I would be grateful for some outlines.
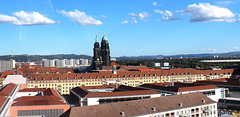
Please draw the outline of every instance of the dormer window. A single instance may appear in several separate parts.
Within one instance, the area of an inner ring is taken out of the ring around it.
[[[42,78],[42,80],[45,80],[45,78]]]
[[[182,103],[177,104],[180,106],[178,107],[182,107]]]
[[[103,78],[106,78],[106,76],[103,76]]]
[[[88,77],[91,79],[91,76]]]
[[[76,79],[76,77],[73,78]]]
[[[50,78],[50,80],[53,80],[53,78]]]
[[[154,107],[150,108],[153,110],[151,111],[156,111],[156,108]]]
[[[60,77],[56,78],[59,80],[60,80]]]
[[[81,79],[84,79],[84,77],[81,77]]]
[[[173,72],[172,75],[175,75]]]
[[[123,76],[126,77],[126,75]]]
[[[68,77],[65,78],[68,79]]]

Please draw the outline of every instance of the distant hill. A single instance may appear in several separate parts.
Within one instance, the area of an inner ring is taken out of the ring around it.
[[[213,57],[215,54],[215,56],[218,55],[218,57],[240,57],[240,51],[235,51],[237,52],[220,53],[211,53],[195,54],[185,54],[171,55],[167,56],[161,55],[157,55],[141,56],[127,56],[117,57],[116,56],[117,60],[126,59],[152,59],[167,58],[181,58],[179,57],[186,58],[204,58]]]
[[[13,59],[17,61],[15,62],[21,62],[36,61],[41,61],[43,59],[78,59],[82,58],[87,59],[92,59],[92,57],[87,55],[83,55],[67,54],[59,54],[55,55],[14,55],[13,57],[10,55],[0,56],[0,60],[6,60]]]
[[[118,60],[127,59],[155,59],[170,58],[181,58],[179,57],[186,58],[204,58],[213,57],[214,55],[218,55],[220,57],[240,57],[240,51],[234,51],[236,52],[220,53],[212,53],[194,54],[182,54],[166,56],[162,55],[155,55],[137,56],[130,56],[114,57]],[[79,58],[90,59],[91,61],[92,57],[92,56],[87,55],[83,55],[67,54],[59,54],[55,55],[15,55],[12,57],[9,55],[0,56],[0,60],[6,60],[13,59],[17,61],[18,62],[38,61],[41,61],[43,59],[81,59]]]

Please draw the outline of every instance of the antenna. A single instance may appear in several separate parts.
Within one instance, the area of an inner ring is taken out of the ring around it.
[[[12,52],[12,58],[13,56],[13,48],[11,52]]]

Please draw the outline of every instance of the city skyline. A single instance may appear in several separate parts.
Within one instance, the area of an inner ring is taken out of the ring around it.
[[[9,1],[0,1],[0,21],[1,31],[0,36],[2,43],[2,47],[0,55],[11,55],[12,49],[14,55],[25,54],[36,55],[65,54],[78,54],[93,55],[93,47],[95,40],[96,32],[100,41],[105,32],[110,45],[110,55],[114,57],[123,56],[156,55],[198,54],[199,53],[221,53],[240,50],[240,46],[238,42],[238,34],[240,18],[240,12],[238,7],[240,3],[240,0],[220,0],[205,2],[207,1],[199,0],[190,1],[184,0],[180,2],[176,0],[165,1],[161,0],[143,0],[140,2],[136,0],[117,0],[119,1],[103,0],[79,1],[71,0],[66,2],[53,0],[40,0],[32,2],[31,0],[22,1],[13,0]]]

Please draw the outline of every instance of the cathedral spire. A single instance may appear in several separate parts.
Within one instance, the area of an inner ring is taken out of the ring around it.
[[[102,40],[106,40],[107,42],[107,39],[104,32],[104,35],[102,39]]]
[[[98,42],[97,34],[96,32],[96,37],[95,42]]]

